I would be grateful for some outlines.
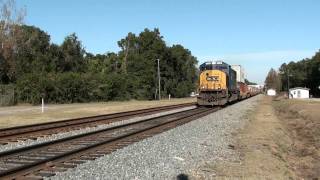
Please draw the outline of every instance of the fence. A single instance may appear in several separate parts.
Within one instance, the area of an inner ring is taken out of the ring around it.
[[[7,106],[14,105],[16,103],[15,96],[15,90],[13,85],[0,85],[0,106]]]

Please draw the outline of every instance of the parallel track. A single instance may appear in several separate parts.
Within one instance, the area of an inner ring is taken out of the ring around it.
[[[29,178],[34,179],[52,176],[57,172],[64,171],[68,168],[72,168],[88,160],[93,160],[98,157],[102,156],[123,147],[143,139],[173,128],[199,118],[209,114],[218,110],[220,108],[204,108],[202,107],[152,118],[122,125],[97,131],[69,137],[62,139],[21,148],[0,153],[0,178],[10,179],[15,178]]]
[[[39,124],[29,125],[14,127],[10,128],[0,129],[0,144],[7,144],[11,142],[16,142],[20,140],[35,139],[39,137],[75,130],[87,127],[93,127],[102,124],[106,124],[118,121],[126,120],[127,119],[138,116],[142,116],[161,112],[195,105],[195,103],[186,103],[184,104],[172,105],[139,110],[123,112],[96,116],[80,118],[71,119],[60,121],[44,123]]]

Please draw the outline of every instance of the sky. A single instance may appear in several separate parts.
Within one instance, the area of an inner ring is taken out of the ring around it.
[[[168,45],[181,44],[192,52],[200,64],[205,61],[222,60],[230,64],[239,64],[244,67],[247,79],[262,84],[270,68],[278,69],[282,63],[299,60],[312,57],[320,48],[320,22],[320,1],[316,0],[153,0],[106,0],[102,1],[96,0],[56,0],[52,1],[34,0],[17,0],[18,6],[25,6],[27,11],[26,24],[39,27],[50,35],[53,43],[61,44],[64,38],[75,31],[86,50],[92,53],[116,52],[120,50],[116,42],[125,37],[129,31],[137,34],[147,28],[151,29],[158,28]]]

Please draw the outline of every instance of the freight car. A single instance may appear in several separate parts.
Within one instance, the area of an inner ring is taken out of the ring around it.
[[[230,65],[221,61],[214,62],[206,62],[200,65],[199,90],[199,94],[197,98],[197,104],[201,106],[225,105],[226,103],[238,100],[240,95],[239,89],[237,88],[236,71],[233,70]]]
[[[250,97],[251,95],[251,91],[250,93],[248,85],[242,82],[237,82],[239,91],[240,92],[239,97],[239,99],[245,99]]]
[[[261,88],[257,87],[254,85],[249,85],[248,88],[250,95],[250,96],[254,96],[260,93],[261,93]]]

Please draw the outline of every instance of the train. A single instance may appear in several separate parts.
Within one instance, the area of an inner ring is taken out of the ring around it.
[[[197,97],[197,106],[222,106],[227,104],[233,102],[248,98],[255,95],[259,93],[260,89],[253,86],[249,86],[244,82],[243,72],[239,70],[239,65],[233,68],[228,64],[222,61],[209,61],[201,64],[199,68],[200,72],[199,77],[199,94]]]

